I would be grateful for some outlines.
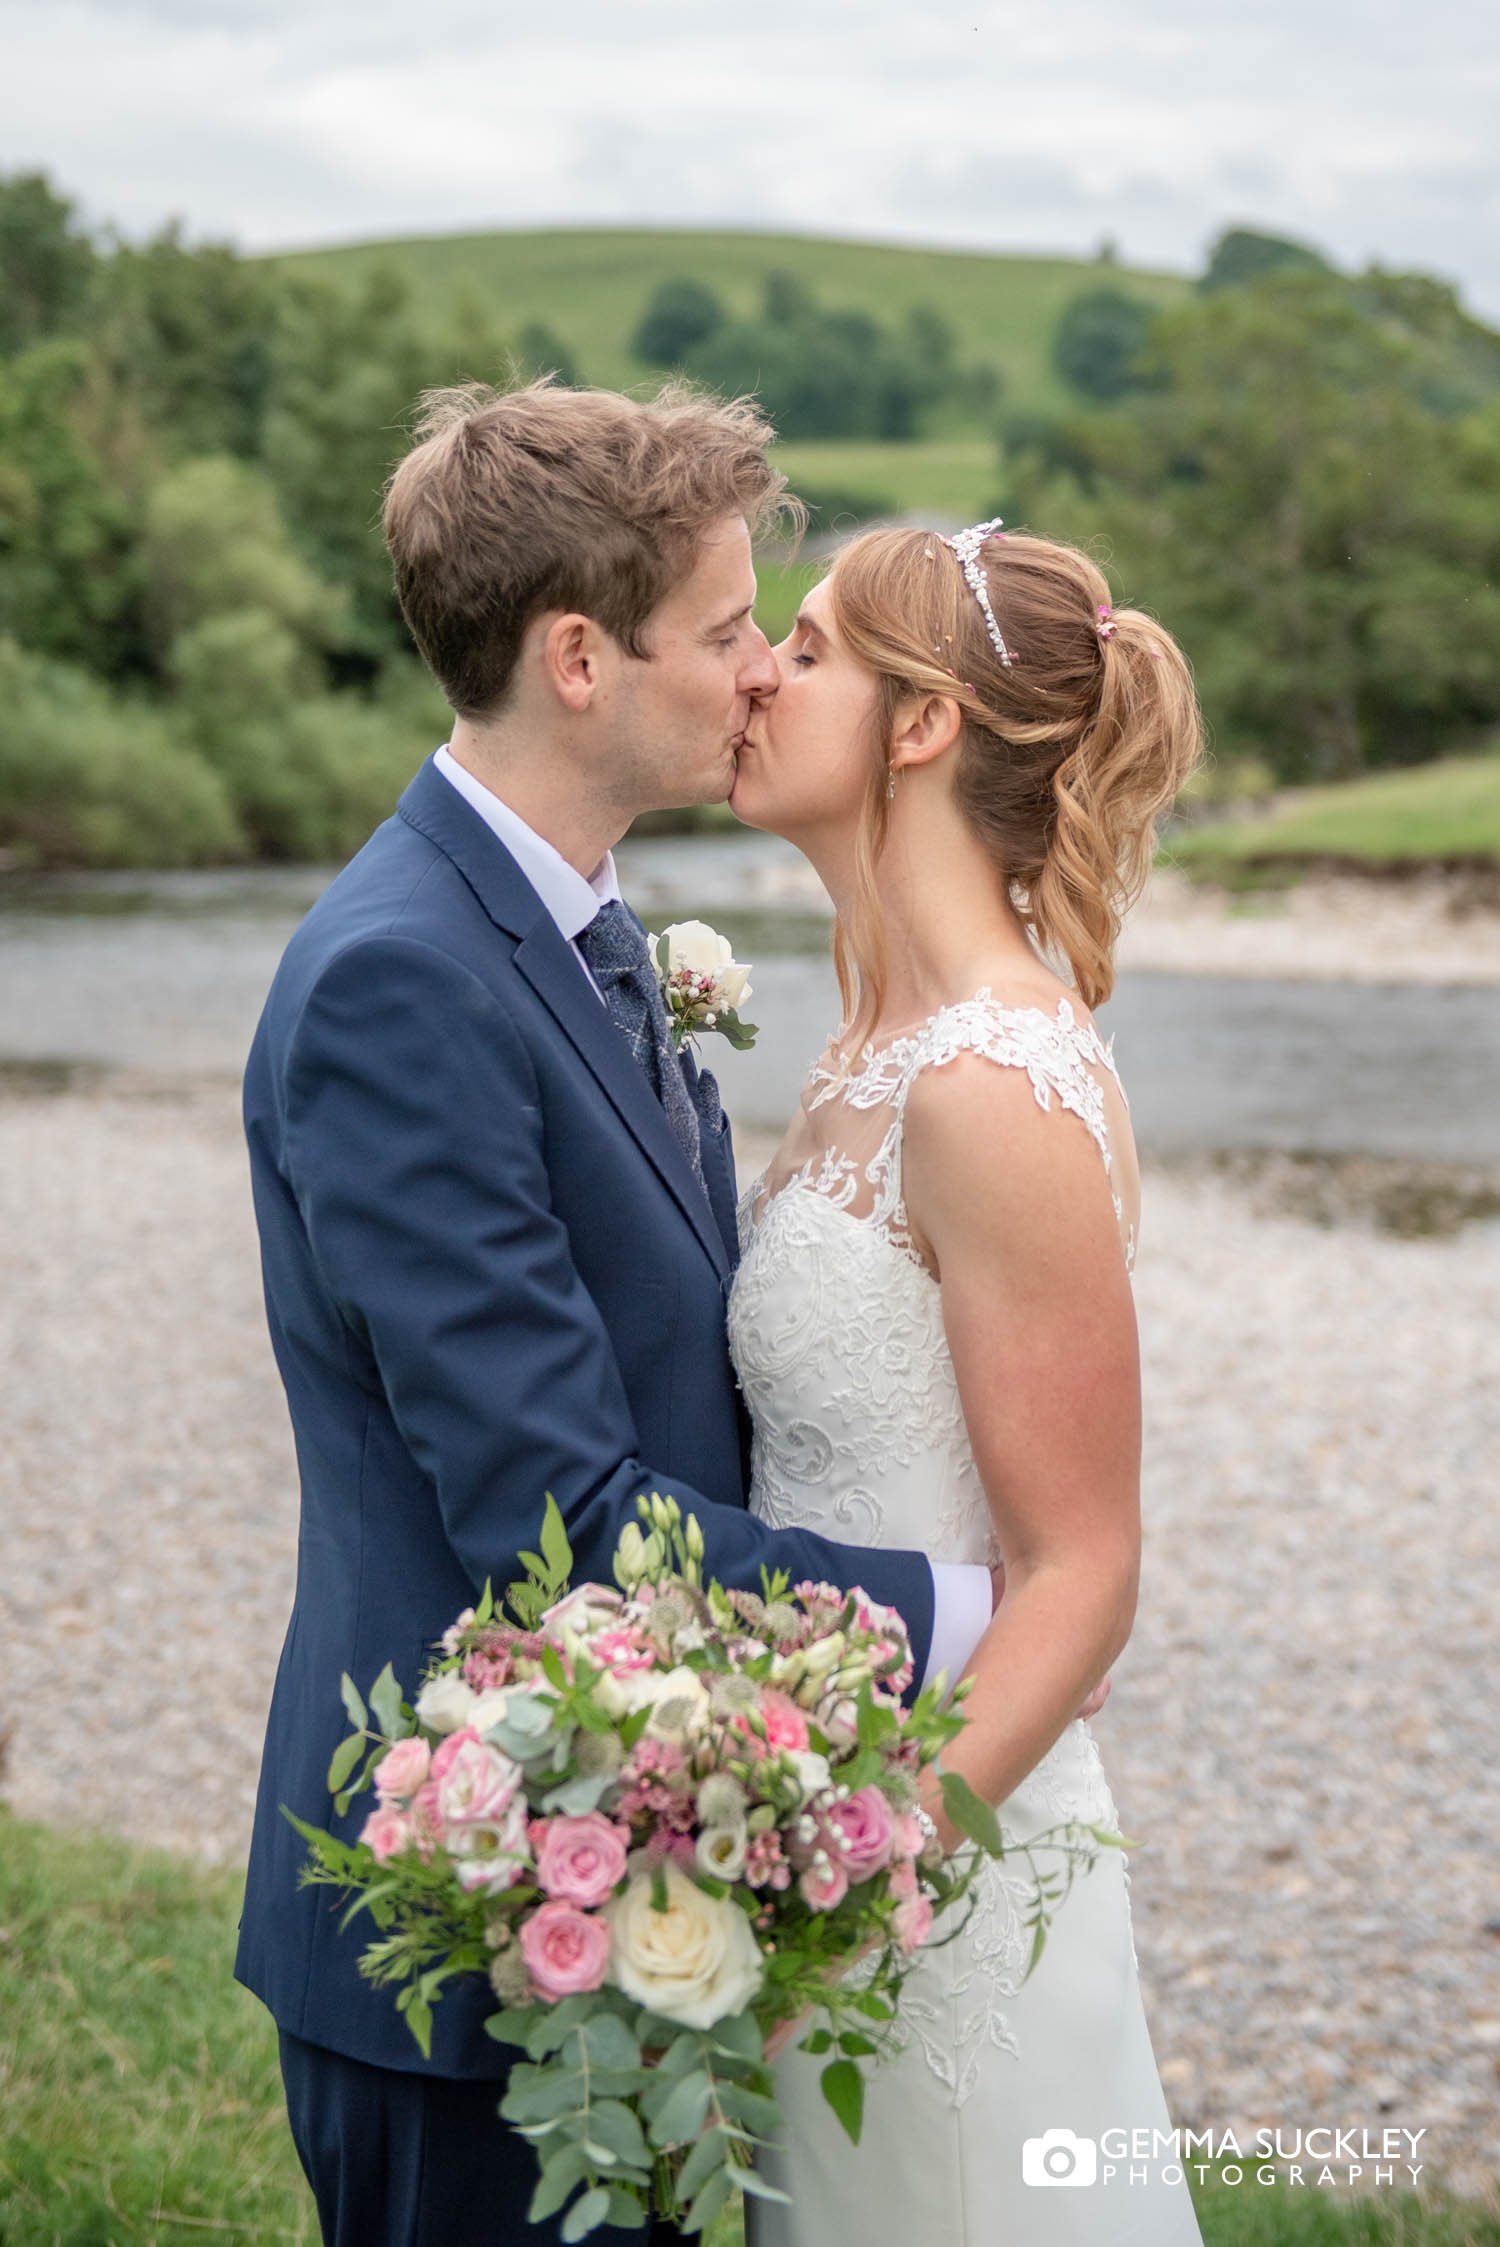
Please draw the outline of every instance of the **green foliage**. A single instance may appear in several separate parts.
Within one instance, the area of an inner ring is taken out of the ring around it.
[[[761,316],[718,323],[683,354],[682,365],[690,375],[725,393],[754,392],[778,430],[791,439],[868,436],[903,442],[914,436],[923,413],[952,390],[957,379],[952,331],[931,307],[914,307],[903,328],[893,331],[864,310],[833,310],[820,305],[802,278],[785,270],[767,275]]]
[[[1230,879],[1246,869],[1280,869],[1314,861],[1337,861],[1368,869],[1425,863],[1500,865],[1500,746],[1497,742],[1487,754],[1447,758],[1407,770],[1378,773],[1343,785],[1297,791],[1270,816],[1187,828],[1174,836],[1165,855],[1197,878]]]
[[[1199,288],[1206,293],[1260,279],[1269,273],[1286,271],[1328,273],[1333,269],[1317,250],[1296,241],[1244,228],[1231,228],[1222,233],[1213,246]]]
[[[1054,363],[1061,378],[1080,394],[1095,401],[1110,402],[1143,385],[1142,361],[1155,309],[1117,287],[1101,287],[1084,292],[1066,308],[1058,324],[1054,341]]]
[[[43,173],[0,174],[0,355],[10,354],[37,340],[72,327],[82,314],[95,273],[96,254],[88,235],[78,226],[73,202],[57,194]]]
[[[548,324],[534,320],[523,327],[517,340],[515,356],[519,373],[528,381],[552,375],[561,387],[577,389],[582,386],[582,378],[576,361],[568,346]]]
[[[162,660],[169,660],[181,634],[227,612],[250,610],[278,625],[296,645],[330,645],[336,640],[344,620],[344,601],[333,588],[322,583],[293,544],[280,513],[275,493],[261,472],[229,457],[190,459],[155,483],[146,497],[140,553],[149,589],[147,609],[152,640]]]
[[[1126,597],[1146,599],[1189,650],[1215,739],[1227,753],[1266,756],[1284,781],[1349,776],[1373,764],[1407,762],[1500,716],[1500,397],[1459,419],[1434,412],[1425,397],[1433,344],[1386,317],[1373,318],[1341,278],[1292,271],[1200,297],[1162,316],[1152,333],[1153,388],[1010,451],[1010,515],[1083,540],[1108,539]]]
[[[272,382],[271,348],[278,293],[268,272],[224,244],[187,247],[173,224],[138,249],[122,243],[99,267],[91,327],[117,390],[129,401],[130,411],[172,457],[225,452],[247,458],[259,453]]]
[[[663,281],[653,293],[630,343],[634,355],[646,363],[670,368],[681,364],[689,352],[724,324],[725,310],[713,290],[695,279],[678,277]]]
[[[173,740],[159,714],[110,693],[79,670],[42,659],[0,638],[0,846],[26,865],[84,867],[192,865],[246,856],[247,840],[224,779]]]

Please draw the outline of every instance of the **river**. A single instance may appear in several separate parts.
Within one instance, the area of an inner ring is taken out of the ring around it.
[[[1147,1153],[1272,1149],[1489,1165],[1500,1161],[1500,989],[1278,980],[1134,971],[1098,1015],[1131,1098],[1137,1138]],[[0,1070],[63,1078],[74,1068],[122,1068],[166,1075],[237,1072],[266,988],[289,933],[329,875],[301,868],[33,879],[0,882]],[[627,841],[618,854],[623,886],[651,925],[697,915],[723,929],[755,967],[750,1015],[762,1028],[754,1052],[737,1055],[712,1038],[704,1042],[732,1112],[745,1124],[778,1125],[794,1103],[804,1067],[839,1011],[823,916],[809,906],[793,853],[772,838],[749,834]]]

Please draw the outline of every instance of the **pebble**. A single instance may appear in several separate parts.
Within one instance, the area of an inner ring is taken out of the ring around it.
[[[1243,1177],[1190,1165],[1150,1172],[1137,1282],[1146,1385],[1145,1557],[1138,1623],[1096,1731],[1133,1853],[1132,1898],[1148,2015],[1174,2119],[1197,2130],[1326,2124],[1421,2128],[1427,2173],[1473,2192],[1498,2179],[1496,2062],[1500,2028],[1500,1759],[1494,1751],[1495,1607],[1500,1571],[1500,1262],[1492,1223],[1416,1239],[1282,1211]],[[295,1461],[266,1332],[234,1089],[221,1080],[106,1077],[90,1088],[0,1093],[0,1649],[0,1732],[12,1730],[4,1792],[17,1813],[232,1863],[246,1848],[264,1716],[292,1590],[296,1531]]]

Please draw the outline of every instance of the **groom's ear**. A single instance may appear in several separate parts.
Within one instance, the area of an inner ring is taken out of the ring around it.
[[[539,618],[532,629],[536,636],[534,661],[544,687],[574,715],[588,710],[598,691],[606,636],[592,619],[580,613],[570,612]]]
[[[944,694],[912,698],[898,707],[895,718],[890,759],[892,767],[911,766],[929,763],[950,748],[958,736],[962,722],[962,713],[955,699]]]

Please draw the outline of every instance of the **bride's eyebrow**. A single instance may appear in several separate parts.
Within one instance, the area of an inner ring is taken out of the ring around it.
[[[828,636],[816,622],[804,612],[799,612],[795,620],[794,629],[809,637],[816,638],[826,646],[830,644]]]

